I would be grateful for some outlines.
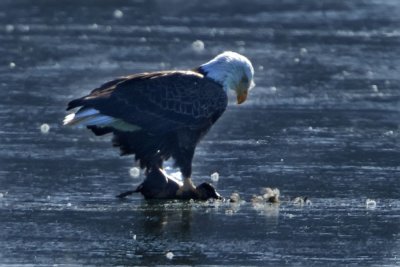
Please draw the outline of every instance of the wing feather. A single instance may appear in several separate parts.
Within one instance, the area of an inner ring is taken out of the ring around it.
[[[227,98],[226,94],[220,85],[196,72],[190,71],[167,71],[163,72],[144,73],[120,78],[110,82],[106,83],[100,87],[95,89],[87,96],[71,101],[68,108],[82,107],[80,109],[94,108],[104,115],[119,119],[126,123],[140,127],[142,129],[155,133],[163,133],[183,128],[200,129],[209,126],[216,121],[226,108],[227,104]]]

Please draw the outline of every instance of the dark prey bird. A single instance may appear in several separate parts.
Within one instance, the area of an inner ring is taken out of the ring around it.
[[[254,85],[253,77],[254,71],[252,64],[246,57],[234,52],[224,52],[208,62],[192,70],[177,70],[152,72],[135,74],[113,80],[104,84],[87,95],[69,102],[67,110],[78,109],[73,113],[67,115],[64,120],[64,125],[85,126],[97,135],[113,134],[112,145],[118,147],[123,155],[134,154],[141,167],[146,169],[146,174],[163,168],[163,162],[171,157],[175,160],[175,165],[180,168],[184,180],[179,189],[168,195],[155,195],[154,198],[193,198],[202,199],[202,190],[198,190],[191,181],[192,167],[192,161],[196,146],[201,139],[224,112],[228,101],[227,94],[230,89],[236,92],[238,105],[246,100],[248,92]]]

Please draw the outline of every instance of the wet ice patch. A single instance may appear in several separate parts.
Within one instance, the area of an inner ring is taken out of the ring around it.
[[[40,128],[41,133],[46,134],[49,132],[50,128],[51,127],[47,124],[45,123],[41,125]]]

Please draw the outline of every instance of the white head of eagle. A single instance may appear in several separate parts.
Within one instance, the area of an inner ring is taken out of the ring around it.
[[[191,181],[192,169],[192,162],[196,146],[226,109],[228,101],[227,93],[230,89],[236,92],[238,105],[246,100],[248,92],[255,85],[253,80],[254,70],[250,61],[244,56],[234,52],[224,52],[208,62],[192,70],[175,70],[138,73],[118,78],[105,83],[84,96],[73,100],[68,103],[67,110],[76,110],[65,117],[64,125],[85,126],[99,136],[109,134],[113,135],[112,143],[114,147],[118,147],[123,155],[134,155],[141,168],[146,169],[147,176],[140,192],[150,198],[183,198],[206,199],[210,197],[216,197],[211,186],[196,188]],[[163,167],[163,162],[172,157],[175,161],[175,166],[180,168],[184,180],[183,185],[174,191],[168,187],[167,179],[160,172]],[[156,172],[155,176],[149,175]]]
[[[205,73],[206,77],[210,78],[222,85],[225,91],[232,90],[236,92],[238,104],[242,103],[246,100],[247,96],[249,90],[253,88],[255,85],[253,78],[254,74],[254,69],[249,59],[242,55],[235,52],[227,51],[220,54],[208,62],[200,66],[200,70]]]

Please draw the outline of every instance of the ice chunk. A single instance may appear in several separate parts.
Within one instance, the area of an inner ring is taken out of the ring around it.
[[[171,252],[167,252],[165,256],[166,256],[167,259],[172,260],[174,256],[175,255]]]
[[[122,18],[124,14],[123,13],[121,10],[116,9],[113,13],[113,16],[118,19]]]
[[[140,169],[136,167],[133,167],[129,169],[129,173],[131,177],[136,178],[140,176]]]
[[[274,188],[274,189],[267,187],[268,188],[263,188],[262,193],[263,193],[262,197],[268,202],[275,203],[279,202],[279,200],[280,192],[278,188]]]
[[[49,132],[50,128],[51,127],[47,124],[45,123],[41,125],[40,128],[41,133],[46,134]]]
[[[199,53],[203,51],[205,48],[204,42],[200,40],[197,40],[192,43],[192,48],[195,52]]]
[[[304,204],[309,205],[311,205],[311,201],[307,198],[309,197],[297,197],[293,199],[292,203],[296,205],[300,205],[303,206]]]
[[[240,196],[239,194],[235,192],[236,193],[232,193],[231,197],[230,195],[230,200],[228,200],[232,203],[238,203],[240,200]]]
[[[213,172],[215,173],[212,173],[210,177],[211,177],[211,181],[214,182],[218,182],[219,178],[219,173],[217,172]]]
[[[10,62],[9,64],[9,68],[12,69],[13,69],[17,66],[16,65],[14,62]]]
[[[8,24],[8,26],[7,24],[5,28],[7,32],[13,32],[15,28],[13,25]]]
[[[371,85],[371,88],[373,92],[378,92],[379,90],[377,85]]]
[[[375,209],[377,205],[376,201],[372,199],[366,199],[366,208],[369,209]]]
[[[301,48],[300,51],[300,55],[305,56],[308,52],[309,51],[305,48]]]

